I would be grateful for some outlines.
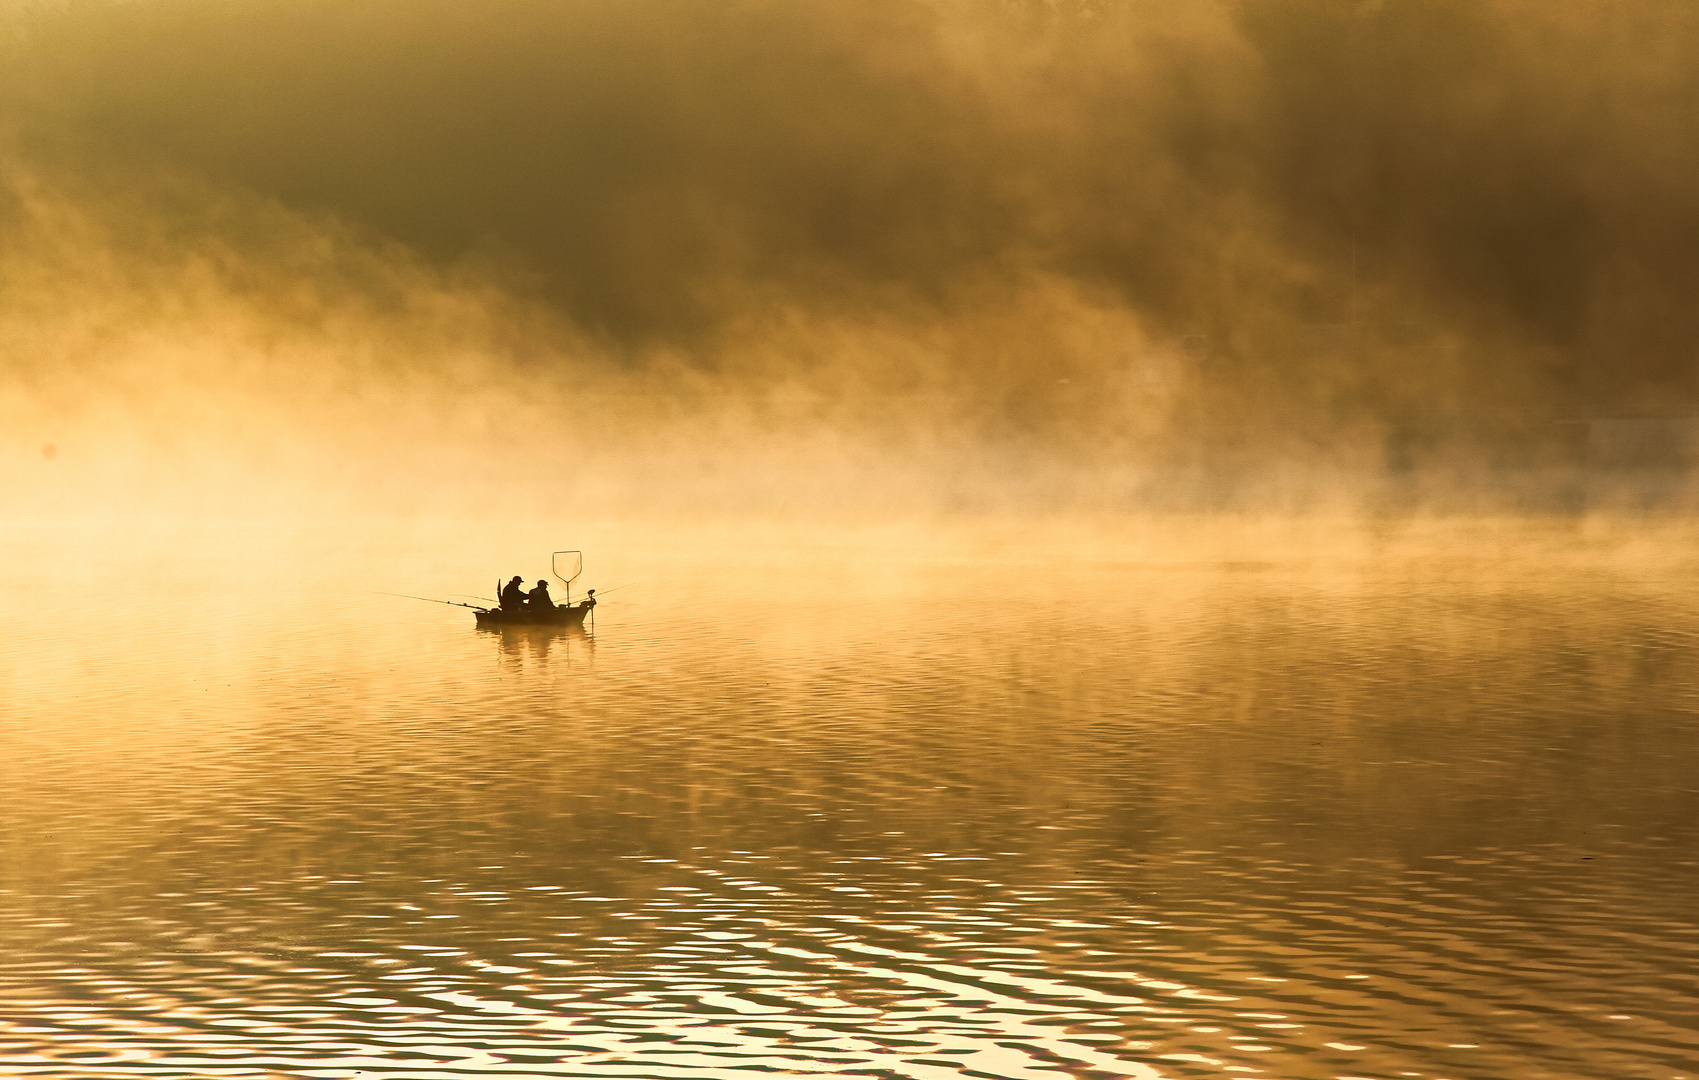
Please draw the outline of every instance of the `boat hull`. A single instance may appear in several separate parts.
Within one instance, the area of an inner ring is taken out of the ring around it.
[[[550,611],[537,611],[529,609],[511,610],[496,609],[475,611],[476,625],[481,628],[533,626],[566,627],[581,626],[592,605],[581,603],[569,605],[558,605]]]

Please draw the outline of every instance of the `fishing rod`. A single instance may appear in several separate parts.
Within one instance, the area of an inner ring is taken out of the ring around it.
[[[599,597],[608,593],[634,585],[639,583],[628,583],[609,589],[601,589],[595,590]]]
[[[391,592],[373,591],[373,594],[392,596],[467,608],[480,611],[489,610],[480,606],[453,601],[415,596],[410,594],[400,594]]]
[[[611,589],[597,590],[588,590],[587,599],[600,601],[596,594],[599,593],[604,596],[609,592],[615,591],[639,583],[628,583]],[[595,616],[593,605],[588,612],[588,616],[590,627],[590,632],[594,634]]]

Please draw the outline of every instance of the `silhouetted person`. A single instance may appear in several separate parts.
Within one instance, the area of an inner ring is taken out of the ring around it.
[[[521,610],[525,607],[526,595],[523,589],[523,579],[516,574],[500,592],[500,608],[505,611],[514,611]]]
[[[550,612],[554,611],[554,605],[550,596],[546,580],[539,580],[536,586],[528,594],[528,605],[532,610],[540,612]]]
[[[598,604],[595,598],[596,589],[590,589],[587,593],[587,599],[581,604],[584,608],[589,609],[594,607]]]

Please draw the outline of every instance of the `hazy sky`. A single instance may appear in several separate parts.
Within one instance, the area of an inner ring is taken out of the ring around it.
[[[60,392],[63,372],[115,366],[162,387],[245,364],[332,395],[381,387],[554,387],[679,395],[796,391],[830,427],[901,412],[989,446],[1036,439],[1089,469],[1096,451],[1231,469],[1238,458],[1360,458],[1398,468],[1439,456],[1558,453],[1566,419],[1699,409],[1699,186],[1699,9],[1684,0],[1570,1],[857,0],[853,3],[711,0],[220,0],[12,2],[0,70],[0,341],[14,375],[31,369],[31,401]]]

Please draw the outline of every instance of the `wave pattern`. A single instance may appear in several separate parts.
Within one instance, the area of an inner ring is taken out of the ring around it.
[[[886,552],[877,583],[823,575],[817,563],[754,558],[715,569],[748,610],[707,619],[686,565],[648,601],[608,605],[598,636],[489,635],[430,618],[396,625],[376,598],[340,608],[218,606],[215,574],[198,625],[170,620],[147,591],[78,627],[8,627],[0,725],[7,796],[0,803],[0,1074],[91,1077],[901,1077],[1693,1078],[1699,1043],[1692,1010],[1699,967],[1695,607],[1669,590],[1574,574],[1542,582],[1436,575],[1331,580],[1292,566],[1086,564],[1051,574],[1046,598],[1007,617],[1005,560],[898,559]]]

